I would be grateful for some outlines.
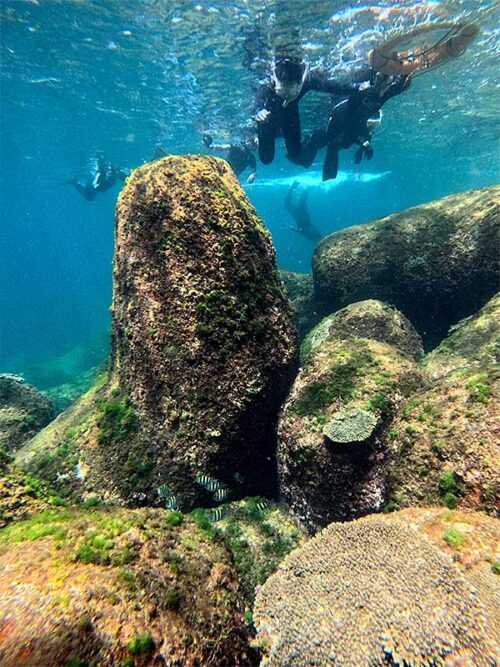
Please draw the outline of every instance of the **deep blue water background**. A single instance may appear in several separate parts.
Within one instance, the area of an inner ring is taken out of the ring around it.
[[[114,210],[119,185],[89,203],[63,181],[78,171],[90,151],[99,148],[116,165],[134,167],[149,159],[157,143],[172,153],[202,152],[200,129],[210,129],[224,139],[235,135],[235,127],[250,114],[254,73],[234,77],[230,66],[241,67],[240,29],[261,14],[272,12],[274,3],[212,3],[209,7],[194,3],[140,2],[26,2],[2,1],[0,240],[0,372],[20,373],[42,389],[68,380],[106,358],[111,297]],[[310,190],[309,203],[312,221],[324,234],[458,191],[490,185],[498,181],[497,121],[492,100],[496,32],[488,12],[482,38],[460,61],[418,78],[408,93],[389,102],[373,142],[375,158],[355,167],[350,150],[341,154],[341,173],[336,182],[320,183],[321,157],[307,173],[285,161],[280,141],[273,166],[258,165],[258,179],[245,190],[274,237],[279,267],[308,273],[314,245],[294,232],[282,202],[289,186],[297,178]],[[341,18],[324,25],[336,26],[348,8],[359,8],[359,26],[351,16],[340,35],[344,41],[372,29],[363,22],[362,3],[311,3],[322,8],[320,15],[310,14],[306,2],[299,5],[309,28],[336,12]],[[489,3],[430,3],[454,16],[459,9],[479,14]],[[188,29],[176,39],[166,37],[167,28],[174,33],[190,18],[189,10],[203,19],[194,33]],[[409,3],[400,3],[412,21],[417,14]],[[400,13],[396,22],[390,15],[385,24],[387,30],[400,24]],[[193,43],[204,53],[201,62],[192,55]],[[379,7],[394,8],[397,3],[381,3]]]

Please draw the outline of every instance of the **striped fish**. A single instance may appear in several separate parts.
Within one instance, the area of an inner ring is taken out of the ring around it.
[[[219,487],[215,492],[213,496],[213,499],[217,502],[221,502],[225,500],[227,498],[228,494],[228,489],[223,487]]]
[[[217,522],[221,520],[223,518],[226,513],[226,508],[222,507],[218,507],[211,510],[209,514],[209,520],[213,522]]]
[[[177,498],[175,495],[170,495],[166,498],[165,503],[165,508],[171,510],[178,510],[179,506]]]
[[[256,507],[259,512],[262,512],[266,510],[269,506],[269,502],[266,500],[262,501],[260,501],[256,503]]]
[[[196,483],[197,483],[208,491],[212,492],[216,491],[221,488],[221,484],[218,480],[207,475],[201,474],[196,474]]]
[[[160,498],[165,498],[171,495],[172,495],[172,493],[168,486],[166,484],[162,484],[157,488],[157,493]]]

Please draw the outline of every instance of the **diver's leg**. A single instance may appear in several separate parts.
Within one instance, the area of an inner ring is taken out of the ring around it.
[[[259,158],[263,164],[270,164],[274,159],[275,151],[276,124],[268,118],[264,121],[257,123],[258,145],[258,152]]]
[[[326,130],[316,130],[302,145],[299,157],[291,161],[305,168],[309,168],[315,159],[319,149],[324,147],[327,143]]]
[[[332,179],[335,179],[338,173],[339,158],[338,157],[338,146],[334,143],[330,143],[327,147],[326,154],[323,166],[323,170],[322,179],[324,181]]]
[[[301,136],[300,117],[298,103],[294,102],[284,109],[281,124],[281,128],[287,151],[287,157],[293,162],[300,159],[301,149]]]

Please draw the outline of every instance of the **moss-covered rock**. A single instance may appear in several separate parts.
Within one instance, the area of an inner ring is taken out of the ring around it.
[[[303,340],[310,330],[320,319],[321,315],[315,301],[313,280],[311,274],[307,274],[282,270],[280,270],[280,275],[291,303],[300,340]]]
[[[461,323],[439,347],[424,358],[422,363],[430,373],[432,379],[427,389],[410,399],[400,410],[393,424],[387,459],[387,485],[390,507],[406,507],[414,505],[442,505],[475,508],[495,513],[500,507],[500,475],[498,461],[498,425],[500,417],[500,373],[498,352],[500,340],[499,300],[496,296],[477,315]]]
[[[390,517],[379,515],[348,523],[331,525],[286,557],[277,572],[269,578],[257,595],[254,612],[259,644],[265,648],[266,655],[262,665],[277,667],[293,665],[406,665],[410,667],[425,667],[431,664],[444,666],[495,667],[500,646],[495,604],[499,600],[500,580],[486,560],[493,558],[499,537],[499,523],[487,517],[453,514],[446,529],[443,517],[421,510],[410,515],[404,512]],[[466,554],[458,561],[443,535],[450,530],[459,530],[455,525],[466,531],[471,549],[470,564]]]
[[[367,338],[392,345],[401,352],[416,360],[424,354],[421,339],[410,322],[397,310],[388,305],[376,300],[368,300],[352,304],[324,318],[307,336],[301,345],[301,355],[304,360],[310,351],[326,340],[340,340],[352,337],[359,338]]]
[[[64,667],[71,665],[99,665],[113,667],[125,665],[148,666],[161,663],[190,665],[255,664],[256,659],[248,649],[249,627],[244,618],[244,608],[234,567],[222,541],[210,537],[187,516],[179,524],[170,520],[171,513],[164,510],[129,510],[96,508],[50,511],[4,529],[0,534],[0,616],[3,620],[0,662],[5,667],[22,665]]]
[[[316,294],[325,314],[362,299],[374,298],[393,304],[409,319],[423,338],[426,349],[431,349],[445,336],[449,326],[458,320],[477,312],[498,289],[499,258],[498,249],[499,245],[498,204],[500,187],[496,186],[449,196],[370,223],[349,228],[332,234],[321,241],[313,256],[313,274]]]
[[[382,508],[384,497],[383,461],[386,449],[386,440],[392,417],[403,400],[423,386],[424,378],[414,361],[386,344],[362,338],[348,338],[344,340],[328,340],[311,350],[284,407],[279,427],[278,460],[280,491],[294,513],[312,531],[335,520],[344,520]],[[340,434],[339,424],[347,426]]]
[[[25,519],[32,515],[50,507],[50,503],[55,504],[62,502],[62,499],[50,493],[50,489],[46,483],[32,475],[24,473],[13,465],[13,457],[4,450],[0,450],[0,529],[14,521]]]
[[[163,484],[182,508],[215,501],[196,481],[198,475],[210,476],[235,497],[274,490],[276,486],[275,431],[278,411],[295,376],[298,361],[296,333],[292,313],[277,270],[271,239],[226,162],[206,156],[171,156],[146,165],[133,172],[119,198],[117,205],[111,364],[108,377],[71,408],[78,421],[63,415],[58,430],[43,435],[18,457],[35,469],[43,458],[58,456],[70,431],[69,464],[88,492],[104,492],[120,502],[161,502],[156,490]]]
[[[24,382],[22,378],[9,374],[0,374],[0,448],[9,451],[14,451],[19,448],[52,420],[55,414],[51,401],[34,387]]]

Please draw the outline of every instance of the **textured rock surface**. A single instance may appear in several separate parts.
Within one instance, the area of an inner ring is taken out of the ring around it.
[[[302,273],[280,270],[280,275],[282,279],[292,307],[299,335],[300,340],[304,339],[311,329],[319,320],[321,316],[315,301],[313,280],[311,274]]]
[[[256,664],[247,647],[249,628],[245,625],[236,573],[223,543],[213,541],[188,517],[178,526],[178,516],[162,510],[117,510],[93,509],[51,511],[5,529],[0,539],[0,662],[3,667],[89,665],[115,666],[168,664],[187,665]]]
[[[345,524],[333,524],[287,557],[278,570],[263,586],[256,598],[254,617],[260,643],[267,646],[267,657],[262,664],[275,667],[310,664],[321,665],[390,665],[405,664],[411,667],[426,667],[430,664],[449,666],[460,664],[470,667],[494,667],[499,647],[495,637],[494,618],[489,616],[486,606],[491,599],[467,580],[466,572],[453,564],[452,559],[427,538],[402,522],[407,518],[402,516],[400,521],[383,517],[371,517]],[[490,575],[491,585],[498,587],[498,576]]]
[[[388,491],[392,497],[390,502],[396,506],[447,504],[451,507],[471,507],[492,512],[500,510],[499,428],[500,420],[500,369],[498,364],[500,344],[499,298],[495,297],[477,315],[461,323],[441,345],[424,359],[423,363],[434,379],[427,390],[412,398],[401,410],[391,429],[391,440],[387,459]]]
[[[12,458],[0,449],[0,529],[14,521],[25,519],[35,513],[40,512],[48,508],[48,487],[37,480],[17,469],[12,462]]]
[[[290,505],[293,513],[312,531],[335,520],[343,520],[381,509],[384,499],[384,478],[382,466],[386,449],[386,435],[393,415],[400,403],[423,385],[422,373],[413,361],[388,345],[366,339],[349,338],[341,341],[327,340],[311,351],[297,378],[289,398],[284,407],[279,427],[278,466],[281,494]],[[372,414],[377,424],[376,428],[370,427],[367,437],[360,443],[357,435],[353,435],[354,442],[346,444],[348,437],[344,437],[341,443],[334,442],[323,434],[333,419],[351,412]]]
[[[10,451],[18,449],[29,439],[50,422],[54,415],[51,401],[32,386],[26,383],[20,378],[7,374],[0,374],[0,448]]]
[[[238,496],[271,491],[276,486],[275,435],[277,413],[295,376],[297,364],[297,339],[292,313],[276,267],[271,239],[225,161],[205,156],[172,156],[138,168],[127,181],[117,204],[111,368],[107,383],[93,395],[94,411],[72,436],[88,490],[107,489],[115,499],[153,501],[159,484],[167,484],[183,508],[211,500],[195,482],[196,474],[213,476]],[[52,453],[62,444],[51,439]],[[30,460],[36,464],[35,448],[31,447]]]
[[[324,313],[332,312],[346,305],[363,299],[374,298],[393,304],[409,319],[423,338],[427,349],[432,348],[445,336],[449,326],[459,319],[475,313],[498,289],[499,261],[499,245],[498,204],[500,188],[496,186],[449,196],[370,223],[349,228],[333,234],[320,242],[313,257],[313,273],[316,293]]]
[[[306,357],[309,352],[326,340],[340,340],[351,337],[373,339],[393,346],[403,353],[413,358],[417,359],[423,355],[423,349],[421,339],[410,322],[397,310],[388,305],[376,300],[365,300],[348,306],[325,318],[308,334],[301,347],[301,357]]]

